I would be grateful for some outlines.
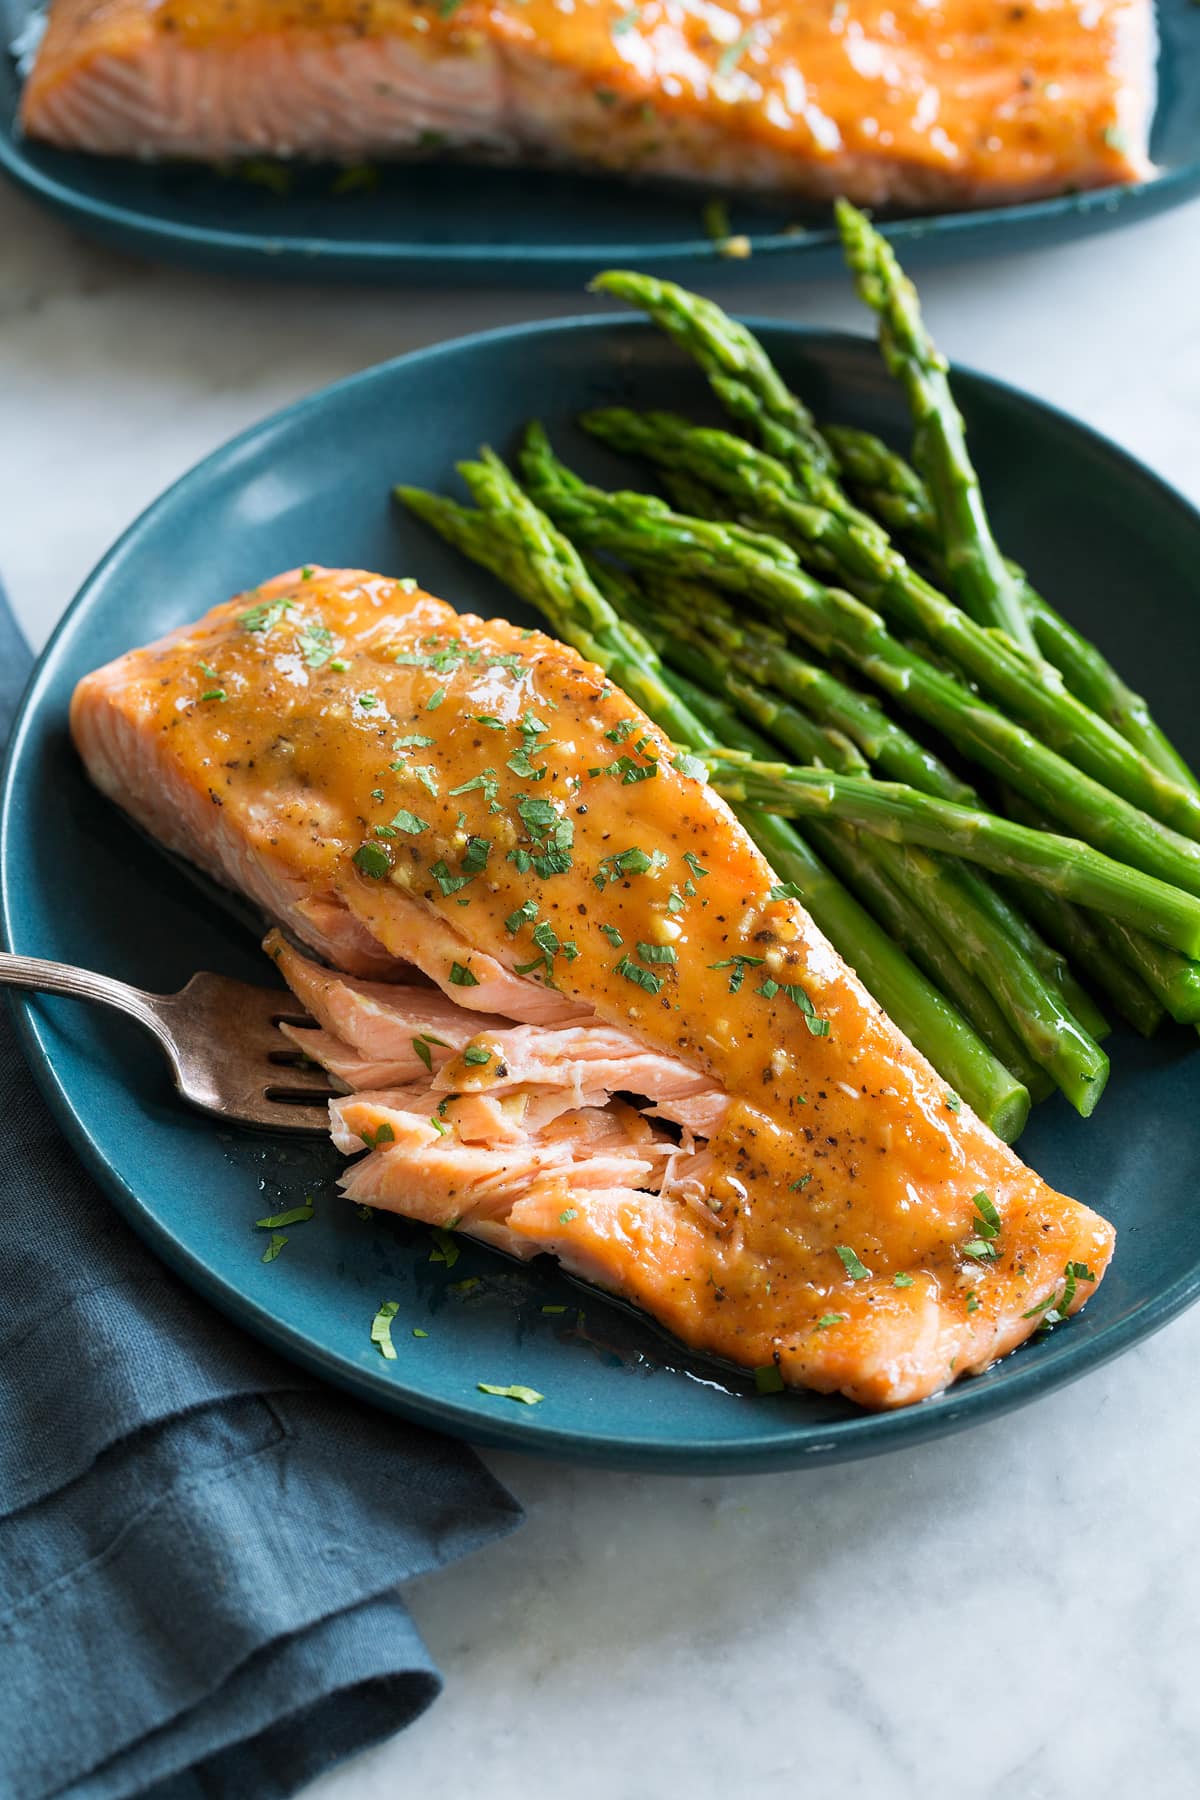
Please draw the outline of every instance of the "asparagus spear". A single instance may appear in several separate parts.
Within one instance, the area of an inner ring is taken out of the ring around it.
[[[644,456],[660,466],[682,470],[729,497],[745,523],[795,542],[807,561],[900,624],[938,646],[1006,710],[1029,725],[1045,743],[1130,802],[1193,838],[1200,838],[1200,793],[1167,778],[1113,727],[1082,704],[1041,659],[1033,662],[1002,635],[981,627],[916,573],[880,534],[861,531],[836,512],[800,497],[783,463],[727,432],[697,427],[672,414],[613,407],[584,415],[584,428],[615,449]]]
[[[781,459],[807,471],[819,490],[823,479],[831,496],[837,492],[832,456],[806,407],[788,388],[755,335],[713,303],[667,281],[630,271],[613,270],[602,273],[591,284],[593,290],[616,296],[647,312],[699,365],[720,401],[733,416],[753,427],[768,449]]]
[[[825,654],[845,660],[945,734],[959,750],[1022,793],[1091,846],[1191,894],[1200,893],[1200,846],[1170,830],[1106,789],[891,636],[879,615],[847,594],[823,587],[801,569],[793,551],[777,539],[745,529],[674,514],[664,501],[634,493],[608,494],[561,470],[540,427],[530,427],[522,454],[523,469],[534,497],[574,539],[619,554],[634,565],[699,579],[758,600]]]
[[[837,874],[858,893],[885,929],[955,1006],[1010,1071],[1027,1087],[1032,1100],[1041,1100],[1054,1091],[1054,1080],[1029,1054],[991,993],[960,959],[943,934],[943,919],[932,920],[913,903],[907,869],[889,865],[889,855],[904,856],[903,848],[847,827],[821,826],[811,821],[807,828],[821,854]]]
[[[1192,957],[1200,953],[1200,899],[1105,856],[1085,844],[1047,832],[1030,829],[994,815],[957,806],[894,783],[779,764],[764,764],[717,751],[705,755],[714,787],[733,803],[753,805],[791,817],[831,817],[968,860],[999,873],[1037,882],[1055,894],[1101,911]]]
[[[1124,962],[1141,980],[1173,1020],[1186,1024],[1200,1023],[1200,964],[1114,919],[1098,916],[1093,921],[1096,930],[1109,951]],[[1045,829],[1045,817],[1020,796],[1005,789],[1002,796],[1005,809],[1014,820],[1032,829]]]
[[[657,615],[674,640],[690,649],[698,665],[705,664],[711,680],[721,685],[733,676],[783,693],[827,726],[849,737],[878,772],[938,796],[965,804],[977,804],[977,793],[884,712],[875,700],[856,690],[829,671],[795,654],[780,631],[751,621],[742,622],[723,594],[697,583],[651,574],[645,579],[644,590],[652,621]]]
[[[1145,699],[1130,688],[1101,652],[1038,593],[1018,564],[1008,562],[1042,655],[1059,670],[1072,694],[1105,719],[1170,779],[1199,791],[1200,782],[1153,717]],[[842,473],[860,503],[935,571],[942,566],[942,545],[928,489],[906,461],[874,435],[854,428],[830,426],[825,431]]]
[[[941,559],[942,545],[937,519],[927,486],[905,458],[874,434],[861,428],[828,424],[823,430],[844,485],[860,507],[883,524],[890,536],[897,538],[919,559],[927,562]]]
[[[1016,904],[1030,916],[1049,941],[1058,943],[1067,956],[1112,1002],[1120,1016],[1144,1037],[1153,1036],[1164,1016],[1165,1009],[1130,963],[1110,948],[1100,928],[1105,921],[1093,919],[1080,908],[1035,885],[1024,882],[1006,883]],[[1163,950],[1170,957],[1177,953]]]
[[[913,461],[929,486],[952,579],[968,613],[982,625],[1000,627],[1019,646],[1036,655],[1036,645],[1015,584],[992,534],[978,480],[967,449],[963,421],[952,394],[945,361],[932,342],[922,320],[916,290],[904,274],[889,244],[849,202],[838,200],[835,211],[844,250],[862,300],[878,315],[880,344],[887,367],[904,388],[914,426]]]
[[[696,750],[715,744],[714,734],[671,690],[650,644],[621,620],[593,584],[573,547],[529,501],[500,460],[489,456],[464,471],[481,510],[475,512],[415,488],[397,487],[397,497],[451,542],[495,572],[544,613],[556,634],[573,643],[623,685],[666,731]],[[738,815],[781,880],[794,884],[809,912],[882,1006],[957,1092],[1006,1141],[1014,1141],[1028,1117],[1029,1093],[827,869],[784,819],[741,808]]]

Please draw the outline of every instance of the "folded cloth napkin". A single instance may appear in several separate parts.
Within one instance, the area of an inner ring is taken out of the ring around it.
[[[437,1696],[441,1681],[395,1588],[511,1530],[521,1512],[467,1448],[368,1409],[302,1375],[239,1332],[182,1286],[123,1224],[61,1139],[23,1061],[8,1012],[0,1007],[0,1797],[24,1800],[63,1795],[75,1800],[276,1800],[344,1757],[408,1724]],[[31,658],[0,593],[0,747],[6,737]]]

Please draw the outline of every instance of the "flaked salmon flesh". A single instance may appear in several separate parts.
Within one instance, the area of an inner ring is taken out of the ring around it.
[[[275,924],[265,946],[314,1023],[288,1035],[346,1091],[331,1103],[333,1141],[351,1160],[341,1184],[348,1198],[466,1233],[523,1258],[548,1251],[572,1272],[641,1307],[691,1348],[875,1407],[909,1404],[990,1363],[1037,1330],[1048,1310],[1074,1312],[1094,1291],[1113,1252],[1112,1226],[1047,1185],[956,1098],[884,1014],[769,868],[736,819],[647,718],[590,663],[543,634],[459,614],[408,582],[317,568],[289,572],[84,678],[73,696],[71,730],[93,780],[145,829],[254,901]]]
[[[998,5],[995,0],[907,0],[725,0],[724,5],[672,0],[316,0],[52,0],[47,31],[22,98],[21,121],[27,134],[67,148],[120,156],[224,159],[272,154],[355,161],[450,149],[485,159],[562,164],[826,198],[841,192],[863,204],[987,204],[1141,178],[1149,172],[1153,21],[1152,0],[1039,0],[1036,5]]]

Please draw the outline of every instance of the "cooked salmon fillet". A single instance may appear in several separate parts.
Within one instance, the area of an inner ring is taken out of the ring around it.
[[[83,679],[73,696],[72,733],[94,781],[147,830],[253,899],[281,926],[266,945],[315,1023],[293,1036],[348,1092],[331,1106],[335,1141],[350,1156],[346,1194],[529,1256],[539,1252],[643,1308],[692,1348],[876,1407],[917,1401],[1011,1349],[1036,1329],[1048,1308],[1073,1312],[1092,1293],[1112,1254],[1113,1228],[1085,1207],[1052,1190],[955,1098],[883,1013],[767,865],[728,807],[676,757],[660,731],[590,663],[538,632],[458,614],[416,587],[359,571],[292,571]]]
[[[843,193],[863,204],[987,204],[1144,177],[1152,96],[1152,0],[1044,0],[1001,5],[1000,0],[731,0],[715,5],[666,0],[245,0],[52,0],[47,31],[24,94],[21,116],[27,134],[69,148],[122,156],[220,159],[263,154],[348,159],[389,157],[444,146],[484,158],[550,162],[825,197]]]

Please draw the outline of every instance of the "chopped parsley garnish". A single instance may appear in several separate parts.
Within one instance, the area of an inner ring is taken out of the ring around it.
[[[273,1232],[270,1240],[260,1260],[264,1263],[273,1262],[278,1256],[289,1240],[287,1236],[277,1232]]]
[[[683,852],[683,861],[687,864],[695,879],[699,880],[705,877],[708,871],[700,865],[698,858],[691,851]]]
[[[239,615],[238,622],[246,631],[253,633],[262,633],[270,631],[291,609],[292,603],[289,599],[277,599],[269,602],[262,602]]]
[[[550,958],[557,954],[561,948],[561,943],[555,930],[549,921],[543,921],[536,925],[531,935],[534,943]]]
[[[472,836],[469,840],[461,865],[464,873],[472,876],[481,872],[486,866],[492,845],[490,840],[479,836]]]
[[[364,844],[355,852],[352,860],[361,872],[373,879],[381,879],[389,873],[391,866],[391,861],[388,851],[377,842],[369,842]]]
[[[773,901],[788,899],[802,900],[803,896],[800,889],[794,882],[775,883],[769,890],[769,898]]]
[[[439,788],[434,765],[417,765],[409,765],[408,772],[425,787],[432,797],[437,797],[439,793]]]
[[[978,1310],[979,1306],[978,1295],[973,1291],[969,1291],[966,1297],[966,1310],[968,1314],[972,1314]]]
[[[385,1120],[373,1133],[369,1128],[363,1129],[360,1133],[363,1142],[367,1148],[373,1151],[383,1144],[394,1141],[395,1135],[392,1125]]]
[[[493,1053],[480,1045],[472,1044],[467,1046],[463,1053],[463,1060],[469,1066],[482,1067],[491,1062]]]
[[[564,1210],[559,1216],[559,1223],[565,1225],[571,1223],[578,1216],[577,1209],[572,1207]]]
[[[219,680],[219,675],[217,670],[212,666],[206,662],[201,661],[198,665],[199,672],[208,680]]]
[[[445,686],[441,686],[432,694],[426,703],[425,710],[428,712],[435,710],[442,704],[446,697],[446,690]]]
[[[610,729],[603,733],[606,739],[617,745],[623,743],[636,727],[636,721],[630,718],[626,718],[619,721]]]
[[[547,772],[545,768],[535,765],[531,759],[531,755],[539,753],[536,746],[525,745],[518,748],[507,760],[506,766],[519,777],[538,781],[544,778]]]
[[[504,721],[493,715],[475,715],[475,722],[490,730],[504,730]]]
[[[637,945],[637,954],[642,962],[650,964],[656,963],[675,964],[678,960],[676,952],[672,946],[655,944],[639,941]]]
[[[955,1093],[949,1090],[944,1097],[944,1103],[948,1109],[954,1114],[959,1114],[961,1110],[961,1098]]]
[[[366,711],[372,710],[378,703],[378,696],[372,692],[361,692],[357,697],[357,703],[359,707]]]
[[[255,1221],[256,1229],[274,1229],[309,1221],[314,1216],[315,1204],[311,1197],[306,1197],[304,1204],[278,1214],[271,1215]]]
[[[835,1325],[846,1321],[848,1315],[834,1312],[830,1312],[822,1315],[816,1322],[816,1329],[823,1330]]]
[[[1040,1330],[1049,1330],[1066,1320],[1075,1297],[1079,1281],[1095,1282],[1096,1277],[1083,1262],[1069,1262],[1064,1268],[1064,1285],[1061,1298],[1054,1289],[1046,1299],[1022,1315],[1026,1319],[1042,1316]]]
[[[796,1181],[792,1183],[790,1191],[798,1192],[803,1190],[813,1179],[813,1174],[810,1172],[799,1177]]]
[[[450,970],[450,980],[452,985],[463,987],[473,987],[479,985],[478,979],[469,968],[457,962],[452,962]]]
[[[391,1337],[391,1322],[399,1310],[399,1303],[394,1301],[385,1301],[380,1306],[373,1319],[370,1330],[370,1339],[378,1348],[385,1359],[395,1360],[397,1354]]]
[[[640,966],[625,955],[615,966],[615,972],[652,995],[658,996],[664,984],[663,978]]]
[[[909,1274],[903,1272],[899,1272],[894,1275],[892,1283],[893,1287],[900,1289],[908,1288],[914,1286],[914,1277]]]
[[[617,19],[612,26],[612,36],[616,38],[624,35],[635,28],[641,19],[641,5],[635,5]]]
[[[614,948],[622,948],[624,944],[624,939],[618,928],[609,924],[601,923],[598,927]]]
[[[411,1040],[412,1049],[428,1070],[432,1073],[432,1055],[429,1043],[420,1035]]]
[[[631,785],[656,777],[658,773],[658,762],[652,759],[639,764],[628,755],[624,755],[598,772],[613,777],[620,776],[622,785]]]
[[[412,1337],[420,1339],[427,1338],[429,1334],[425,1329],[418,1327],[412,1327]]]
[[[707,766],[701,758],[685,753],[677,753],[674,758],[674,768],[683,777],[699,781],[706,781],[708,776]]]
[[[393,818],[391,824],[395,829],[410,835],[417,835],[429,829],[429,822],[421,818],[405,808],[400,808]]]
[[[602,891],[610,883],[629,875],[641,875],[662,867],[667,859],[661,852],[647,853],[637,845],[625,850],[602,858],[593,879],[594,885]]]
[[[506,1398],[528,1405],[534,1405],[542,1402],[545,1396],[530,1387],[518,1384],[503,1386],[479,1382],[477,1386],[478,1391],[494,1396]],[[453,0],[456,5],[459,0]]]
[[[545,1304],[539,1309],[543,1314],[552,1315],[558,1315],[565,1314],[568,1309],[566,1305],[558,1304]]]
[[[349,663],[344,658],[331,658],[328,666],[332,672],[342,673],[347,671],[349,667]]]
[[[673,887],[668,896],[666,904],[668,913],[673,915],[684,909],[685,900]]]
[[[533,922],[536,918],[539,904],[531,899],[508,915],[505,921],[505,928],[509,933],[514,934],[518,933],[524,924]]]
[[[551,801],[529,796],[520,796],[517,801],[517,810],[523,824],[532,836],[540,836],[557,822],[557,814]]]
[[[974,1196],[975,1216],[973,1220],[976,1235],[961,1246],[963,1254],[975,1260],[994,1259],[998,1254],[994,1240],[998,1237],[1001,1227],[1001,1219],[995,1207],[986,1193],[980,1192]]]
[[[489,767],[474,777],[449,791],[451,798],[476,790],[482,790],[488,800],[494,799],[498,788],[495,770]]]
[[[740,61],[755,40],[755,32],[753,27],[744,31],[731,43],[725,48],[717,62],[716,71],[718,78],[727,79],[734,74]]]
[[[764,958],[738,954],[721,960],[708,966],[711,970],[732,969],[728,986],[730,994],[736,994],[743,984],[747,968],[760,965]]]
[[[768,999],[774,998],[776,994],[782,993],[798,1007],[804,1017],[806,1026],[810,1034],[817,1037],[830,1036],[830,1022],[818,1016],[811,1000],[804,989],[797,984],[782,984],[768,977],[759,987],[758,992]]]
[[[706,202],[702,211],[702,218],[706,235],[715,242],[720,243],[730,238],[732,230],[728,205],[721,197],[713,197]]]
[[[838,1245],[835,1250],[851,1280],[857,1281],[869,1278],[870,1272],[861,1260],[853,1248],[847,1245]]]
[[[430,867],[430,873],[437,883],[444,897],[458,892],[470,882],[471,875],[453,875],[443,859],[440,859]]]
[[[769,1395],[784,1391],[785,1385],[780,1371],[774,1363],[754,1369],[756,1391],[761,1395]]]
[[[436,742],[435,738],[422,734],[416,733],[396,738],[393,742],[393,749],[398,750],[415,747],[430,747]]]
[[[460,1248],[451,1231],[441,1227],[435,1227],[432,1231],[434,1246],[429,1259],[431,1263],[442,1263],[448,1271],[454,1267],[460,1257]]]
[[[307,623],[300,629],[297,641],[301,656],[309,669],[316,669],[324,665],[332,655],[333,647],[333,636],[330,630],[320,623]]]
[[[223,702],[227,697],[225,688],[216,688],[206,691],[200,695],[201,702]]]

